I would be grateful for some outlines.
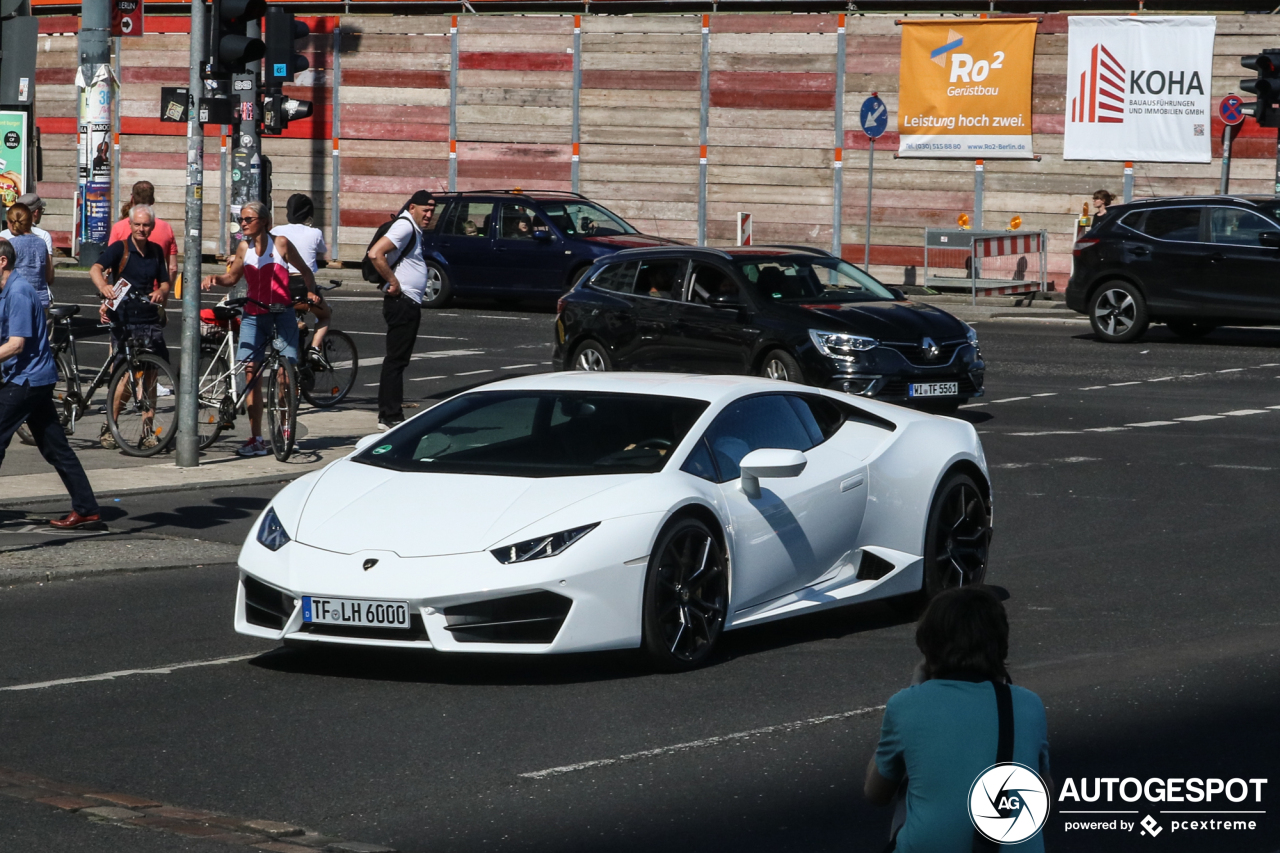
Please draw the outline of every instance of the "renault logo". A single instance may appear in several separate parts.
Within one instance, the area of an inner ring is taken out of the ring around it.
[[[379,560],[375,558],[371,558],[365,560],[363,564],[363,568],[366,572],[378,564]]]
[[[939,357],[941,353],[940,347],[929,337],[925,337],[921,343],[921,349],[926,358],[931,359],[935,359]]]

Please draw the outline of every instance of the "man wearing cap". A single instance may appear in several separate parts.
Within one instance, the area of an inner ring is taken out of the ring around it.
[[[54,249],[51,234],[38,226],[44,212],[46,204],[36,193],[26,193],[18,198],[16,203],[25,205],[30,209],[32,222],[30,233],[41,238],[47,248],[49,256],[49,266],[53,269],[53,257]],[[13,235],[9,229],[5,228],[0,234],[0,238],[7,240],[12,239]]]
[[[389,229],[368,251],[368,256],[385,282],[381,287],[384,294],[383,315],[387,325],[386,352],[381,371],[378,400],[380,429],[388,429],[403,421],[403,374],[411,359],[421,320],[421,304],[427,283],[428,274],[422,251],[422,232],[431,220],[435,207],[434,196],[428,190],[419,190],[413,195]]]

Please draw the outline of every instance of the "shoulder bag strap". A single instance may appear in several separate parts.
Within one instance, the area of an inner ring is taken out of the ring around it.
[[[996,760],[997,764],[1012,762],[1014,746],[1014,721],[1011,690],[1009,684],[1004,682],[992,682],[995,694],[998,720],[998,734]],[[984,836],[975,829],[973,837],[972,850],[976,853],[994,853],[1000,849],[1000,845]]]
[[[132,240],[131,234],[123,240],[123,250],[121,259],[115,271],[115,280],[119,280],[128,261],[130,253],[130,244]]]
[[[402,213],[396,217],[397,219],[403,218],[407,220],[411,227],[411,240],[398,255],[395,262],[389,265],[394,272],[405,257],[417,248],[419,236],[417,227],[413,222],[411,217],[407,217]]]

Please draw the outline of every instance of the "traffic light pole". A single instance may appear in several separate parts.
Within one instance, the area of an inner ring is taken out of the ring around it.
[[[184,257],[182,305],[182,343],[179,381],[176,461],[177,467],[194,467],[198,466],[199,444],[197,428],[197,413],[202,243],[204,132],[199,120],[198,101],[204,89],[201,73],[208,41],[208,15],[204,0],[191,0],[190,68],[189,89],[191,101],[188,118],[187,136],[188,140],[184,241]]]

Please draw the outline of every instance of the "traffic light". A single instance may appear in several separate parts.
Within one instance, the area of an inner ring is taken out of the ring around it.
[[[291,121],[300,120],[312,115],[313,105],[311,101],[305,101],[289,98],[281,94],[267,94],[263,99],[263,118],[262,135],[281,135]]]
[[[211,70],[216,75],[246,72],[246,64],[262,59],[265,53],[265,45],[262,39],[247,37],[247,24],[262,17],[267,11],[267,0],[213,0],[210,60]]]
[[[310,36],[310,30],[304,23],[296,20],[293,12],[274,6],[267,10],[265,35],[266,45],[264,87],[270,90],[292,83],[295,75],[309,68],[308,60],[295,50],[295,42]]]
[[[1243,104],[1241,110],[1245,115],[1252,116],[1260,127],[1280,128],[1280,49],[1267,49],[1260,54],[1241,57],[1241,64],[1246,68],[1256,72],[1256,79],[1241,79],[1241,89],[1258,97],[1256,102]]]

